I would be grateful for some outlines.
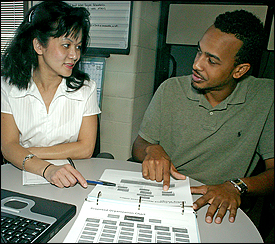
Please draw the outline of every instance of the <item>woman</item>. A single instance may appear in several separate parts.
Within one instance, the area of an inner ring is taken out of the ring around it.
[[[95,144],[97,131],[97,116],[100,112],[97,102],[96,85],[94,81],[89,81],[89,75],[79,70],[77,64],[88,45],[90,24],[89,19],[89,12],[84,8],[73,7],[63,2],[54,2],[46,1],[32,7],[17,30],[14,38],[6,50],[2,58],[1,97],[1,148],[4,158],[20,169],[43,176],[51,183],[59,187],[70,187],[79,182],[83,187],[87,187],[87,182],[79,172],[69,164],[57,166],[51,164],[45,159],[65,159],[69,157],[73,159],[89,158],[92,156]]]

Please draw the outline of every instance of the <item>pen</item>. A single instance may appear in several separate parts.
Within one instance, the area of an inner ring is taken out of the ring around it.
[[[75,170],[76,168],[73,161],[69,156],[67,159],[69,162],[74,168]]]
[[[109,186],[116,186],[116,184],[111,182],[103,181],[98,181],[86,180],[88,184],[97,184]]]
[[[116,186],[116,184],[111,182],[103,181],[98,181],[86,180],[88,184],[99,184],[109,186]],[[72,166],[76,169],[76,168],[73,161],[69,156],[67,159]]]

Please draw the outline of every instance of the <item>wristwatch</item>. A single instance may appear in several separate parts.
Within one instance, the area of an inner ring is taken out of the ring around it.
[[[237,178],[238,179],[233,179],[229,181],[235,186],[233,187],[236,187],[238,189],[241,194],[242,195],[243,195],[247,192],[248,188],[247,186],[241,179]]]

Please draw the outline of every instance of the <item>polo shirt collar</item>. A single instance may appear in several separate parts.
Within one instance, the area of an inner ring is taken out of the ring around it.
[[[238,82],[236,87],[232,93],[224,100],[229,104],[241,104],[245,102],[248,88],[248,84],[247,79],[245,79]]]
[[[245,102],[246,98],[247,91],[248,87],[248,83],[247,78],[237,83],[237,85],[233,92],[223,101],[220,103],[222,104],[225,106],[227,106],[229,104],[241,104]],[[199,101],[200,105],[202,105],[204,99],[206,100],[204,96],[196,91],[191,85],[191,75],[189,85],[187,92],[187,96],[190,100]]]

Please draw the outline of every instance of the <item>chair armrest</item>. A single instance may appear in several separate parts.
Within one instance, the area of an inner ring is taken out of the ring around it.
[[[96,157],[97,158],[103,158],[110,159],[114,159],[114,157],[111,153],[105,152],[101,152],[103,153],[99,153]]]

